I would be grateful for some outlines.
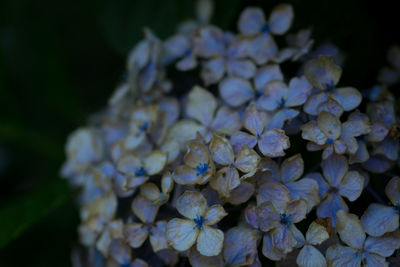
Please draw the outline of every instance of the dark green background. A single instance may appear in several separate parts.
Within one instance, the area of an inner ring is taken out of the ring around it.
[[[76,229],[79,220],[73,194],[65,182],[59,178],[59,170],[64,158],[63,147],[67,134],[77,127],[86,123],[87,116],[105,105],[108,97],[123,76],[126,56],[130,49],[141,36],[141,27],[148,25],[163,38],[172,33],[177,22],[193,16],[193,2],[188,0],[93,1],[66,1],[2,0],[0,6],[0,266],[69,266],[70,252],[77,240]],[[395,43],[400,44],[398,26],[398,12],[393,1],[301,0],[289,2],[295,6],[295,30],[313,24],[313,35],[317,44],[328,40],[339,46],[346,55],[342,84],[351,85],[361,89],[374,84],[379,68],[385,64],[387,47]],[[262,5],[267,13],[279,1],[257,1],[217,0],[215,20],[218,25],[234,30],[239,12],[246,5]]]

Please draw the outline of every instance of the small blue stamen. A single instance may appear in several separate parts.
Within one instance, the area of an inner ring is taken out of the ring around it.
[[[394,207],[394,208],[397,213],[400,214],[400,204]]]
[[[192,51],[191,49],[187,49],[183,54],[182,57],[189,57],[191,55]]]
[[[197,166],[196,167],[196,171],[197,171],[196,175],[199,176],[205,174],[210,167],[207,163],[201,163]]]
[[[124,263],[119,266],[121,267],[129,267],[132,265],[128,262],[126,263]]]
[[[198,229],[202,228],[203,223],[205,222],[205,218],[202,216],[198,216],[198,217],[194,219],[195,225],[196,223],[195,228],[200,228]]]
[[[145,176],[147,172],[146,171],[144,168],[145,167],[141,167],[136,171],[135,175],[138,176]]]
[[[283,224],[287,227],[289,227],[291,225],[291,221],[288,219],[290,219],[290,215],[287,215],[284,213],[280,215],[281,223]]]
[[[328,138],[326,141],[327,144],[333,144],[334,140],[332,138]]]
[[[139,129],[142,131],[146,131],[149,127],[150,126],[149,122],[145,122],[139,126]]]
[[[270,32],[270,28],[269,24],[266,23],[262,28],[261,31],[263,33],[269,33]]]
[[[262,92],[257,91],[255,95],[255,97],[256,99],[260,98],[263,94]]]

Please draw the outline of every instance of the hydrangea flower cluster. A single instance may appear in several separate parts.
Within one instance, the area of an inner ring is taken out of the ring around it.
[[[236,33],[224,31],[209,23],[212,9],[212,1],[199,0],[197,20],[184,22],[172,37],[162,41],[149,29],[144,30],[144,39],[135,46],[127,61],[127,78],[115,91],[105,109],[94,116],[88,125],[78,129],[69,136],[66,147],[67,159],[62,169],[62,175],[78,188],[81,222],[78,229],[81,243],[85,249],[80,249],[74,262],[80,266],[173,266],[186,263],[195,266],[263,266],[274,261],[277,266],[387,266],[391,256],[400,248],[399,216],[400,212],[400,178],[388,172],[398,161],[399,148],[398,103],[388,89],[400,76],[400,51],[397,46],[389,51],[390,66],[383,69],[376,86],[372,87],[364,98],[356,88],[341,84],[342,69],[332,56],[312,51],[311,29],[289,33],[295,15],[290,4],[279,4],[267,15],[258,7],[247,7],[240,15]],[[371,190],[377,174],[383,174],[388,202],[379,197],[363,210],[353,209],[352,203]],[[181,96],[174,89],[180,81],[169,78],[171,69],[180,72],[193,82]],[[283,72],[281,66],[292,65],[300,70],[293,74]],[[191,77],[198,72],[200,79]]]

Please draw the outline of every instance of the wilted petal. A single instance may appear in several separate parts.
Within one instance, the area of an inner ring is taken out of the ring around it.
[[[391,179],[386,186],[385,191],[385,192],[387,196],[390,200],[394,206],[400,205],[400,179],[399,177],[395,177]]]
[[[151,245],[154,252],[157,252],[164,249],[168,249],[169,248],[166,237],[166,229],[167,223],[164,221],[158,221],[151,229],[150,236],[149,240]]]
[[[324,200],[322,202],[318,207],[317,210],[317,215],[319,218],[323,218],[330,217],[332,221],[332,225],[335,226],[336,224],[336,212],[339,210],[343,210],[348,211],[348,208],[346,204],[342,198],[336,194],[328,194],[327,198]]]
[[[318,116],[317,122],[318,126],[324,133],[327,137],[332,139],[335,140],[340,137],[341,131],[341,125],[340,121],[337,117],[332,114],[328,112],[322,111]]]
[[[207,207],[207,201],[203,195],[199,192],[186,190],[178,199],[176,204],[176,208],[180,214],[192,220],[204,215],[206,211]]]
[[[241,172],[248,173],[254,170],[258,165],[260,161],[260,156],[252,149],[244,145],[237,156],[236,160],[235,161],[235,167],[239,169]]]
[[[168,194],[172,191],[174,184],[173,177],[172,179],[172,175],[168,170],[163,176],[161,182],[162,193],[164,194]]]
[[[321,252],[314,247],[309,245],[305,245],[300,251],[297,257],[296,262],[297,263],[299,267],[325,267],[327,266],[325,258],[321,253]]]
[[[311,141],[319,145],[324,145],[326,142],[327,138],[323,131],[319,128],[316,121],[309,121],[309,122],[301,126],[302,136],[303,139]]]
[[[293,107],[301,105],[305,103],[308,97],[311,92],[312,87],[305,77],[306,76],[303,76],[299,78],[295,77],[290,80],[288,96],[286,100],[285,106],[289,107]]]
[[[365,230],[369,235],[378,237],[388,232],[391,232],[399,228],[399,216],[394,208],[375,203],[371,203],[367,209],[361,217],[361,221]]]
[[[296,223],[301,221],[302,220],[306,217],[307,209],[306,202],[302,199],[298,199],[300,200],[294,200],[289,202],[287,206],[286,211],[285,213],[289,215],[287,216],[290,216],[290,220],[292,223]]]
[[[223,253],[226,263],[232,266],[241,266],[248,265],[253,263],[257,254],[257,248],[258,234],[256,230],[252,230],[247,228],[238,226],[230,229],[225,235],[224,245],[224,249]]]
[[[257,196],[257,205],[261,205],[259,204],[269,201],[273,204],[274,208],[280,213],[284,213],[286,209],[287,205],[287,204],[290,200],[289,190],[283,185],[279,183],[271,182],[269,183],[265,183],[259,187],[258,193]]]
[[[332,245],[334,246],[330,246],[326,252],[326,259],[329,267],[330,266],[337,267],[346,266],[357,267],[361,266],[362,255],[356,250],[350,247],[347,247],[339,245]]]
[[[309,82],[315,87],[322,89],[326,89],[330,86],[335,86],[338,82],[341,76],[342,70],[339,66],[334,63],[334,59],[332,56],[320,55],[317,59],[313,59],[308,62],[305,67],[305,75]]]
[[[217,204],[208,208],[204,216],[205,221],[204,224],[207,225],[212,225],[218,223],[221,219],[227,215],[229,214],[227,213],[226,213],[224,209],[221,205]]]
[[[262,154],[269,157],[275,157],[284,156],[285,154],[284,150],[289,149],[290,145],[289,137],[284,134],[286,133],[282,130],[277,129],[273,129],[267,131],[262,134],[261,138],[258,142],[258,146]]]
[[[241,127],[241,122],[239,113],[228,108],[224,106],[220,107],[222,108],[219,108],[211,125],[210,124],[210,128],[216,131],[216,132],[228,135],[231,135],[238,131]]]
[[[158,173],[162,171],[167,162],[167,155],[164,153],[160,151],[153,151],[145,158],[144,163],[144,167],[148,175],[153,175]]]
[[[218,58],[211,59],[204,62],[203,61],[202,67],[201,74],[200,74],[206,86],[219,82],[221,80],[225,73],[225,60],[221,57],[216,57]]]
[[[252,103],[251,105],[247,107],[243,116],[243,123],[244,127],[254,135],[256,136],[261,134],[264,129],[267,120],[267,116],[265,112],[257,110],[256,106]]]
[[[361,94],[357,89],[350,87],[342,87],[344,88],[339,88],[334,91],[334,98],[342,105],[344,110],[347,111],[353,110],[355,108],[361,103],[362,98]]]
[[[222,80],[219,86],[219,91],[222,99],[228,104],[233,107],[237,107],[242,105],[254,97],[254,92],[250,83],[246,80],[242,78],[233,77],[229,77]]]
[[[204,164],[209,162],[209,155],[207,147],[201,142],[196,140],[191,140],[193,141],[189,141],[187,147],[188,147],[188,151],[185,156],[184,159],[185,164],[191,167],[191,168],[195,168],[200,164]]]
[[[330,95],[325,92],[321,92],[321,93],[311,95],[308,99],[304,105],[304,110],[307,114],[317,116],[319,113],[320,112],[318,108],[322,103],[326,102],[329,96]]]
[[[363,248],[367,251],[371,253],[377,254],[384,257],[388,257],[392,255],[394,251],[400,248],[400,230],[396,230],[396,231],[388,233],[382,236],[378,237],[368,237]]]
[[[292,251],[297,245],[297,241],[293,234],[289,229],[289,228],[284,225],[280,225],[280,227],[276,228],[271,231],[271,235],[272,241],[275,247],[285,253],[288,253]]]
[[[257,216],[259,229],[264,232],[267,232],[275,228],[280,227],[281,223],[280,222],[280,215],[276,210],[273,205],[270,201],[269,201],[261,203],[256,209],[256,212]]]
[[[281,35],[287,32],[291,25],[293,20],[294,14],[292,6],[288,4],[280,4],[273,9],[270,16],[269,21],[271,32],[277,35]]]
[[[181,219],[175,218],[167,223],[166,230],[166,237],[170,246],[179,251],[183,251],[188,249],[195,243],[199,233],[199,229],[195,227],[195,223],[192,221]]]
[[[158,211],[159,207],[158,205],[153,205],[152,201],[151,201],[140,195],[139,195],[133,200],[131,208],[134,214],[144,223],[150,223],[154,222],[156,216]]]
[[[389,136],[387,136],[383,141],[375,145],[374,144],[374,149],[371,154],[378,154],[383,155],[387,158],[393,161],[394,161],[398,159],[399,151],[399,141]]]
[[[129,174],[134,175],[139,168],[142,167],[139,158],[134,155],[130,154],[125,154],[118,160],[117,165],[117,170],[125,174]]]
[[[233,163],[234,159],[234,154],[233,149],[230,143],[227,139],[217,135],[218,134],[213,134],[209,147],[213,160],[217,163],[221,165],[229,165]]]
[[[135,248],[139,248],[144,242],[147,238],[149,233],[147,228],[145,225],[138,223],[128,223],[124,225],[124,237],[125,239],[131,247]]]
[[[342,181],[339,186],[339,194],[345,197],[351,201],[355,200],[360,196],[363,189],[364,181],[364,177],[356,171],[349,171],[344,177]]]
[[[188,116],[201,122],[202,124],[207,126],[211,124],[211,119],[212,121],[217,104],[215,97],[207,90],[199,86],[195,86],[189,93],[187,102],[186,107],[186,112]],[[207,108],[203,107],[207,106]]]
[[[348,165],[347,160],[344,156],[334,154],[328,158],[327,159],[322,161],[321,165],[323,173],[324,176],[326,180],[331,186],[338,187],[341,182],[343,178],[346,174],[348,169]]]
[[[307,231],[306,236],[307,243],[314,245],[318,245],[320,244],[329,238],[329,234],[324,226],[315,222],[312,222],[309,227]]]
[[[121,239],[114,239],[111,243],[109,247],[109,251],[113,259],[120,264],[126,264],[130,262],[131,258],[131,250],[129,246]]]
[[[340,118],[344,111],[342,106],[332,97],[328,97],[327,100],[319,104],[317,108],[317,114],[321,113],[323,111],[329,112],[338,118]]]
[[[262,252],[265,257],[274,261],[278,261],[282,259],[286,256],[286,253],[276,248],[273,243],[271,238],[270,233],[265,233],[263,239],[263,243]]]
[[[301,177],[303,173],[304,169],[304,163],[301,154],[297,154],[293,156],[284,160],[281,166],[281,179],[284,184],[294,181]]]
[[[201,254],[205,256],[214,256],[218,255],[221,251],[223,246],[224,234],[221,230],[210,227],[206,225],[203,225],[202,229],[200,231],[197,242],[197,249],[200,253]]]
[[[318,189],[318,183],[314,180],[308,178],[304,178],[298,181],[286,184],[286,186],[289,190],[291,199],[295,200],[299,199],[303,199],[306,201],[307,205],[307,212],[311,211],[312,208],[317,205],[320,201]]]
[[[337,230],[339,234],[341,240],[348,245],[354,248],[361,249],[365,240],[366,236],[365,232],[361,223],[361,222],[357,216],[353,214],[350,214],[343,210],[339,210],[336,214],[337,218]]]
[[[248,7],[242,12],[239,18],[238,25],[239,32],[245,35],[250,36],[254,35],[260,32],[263,26],[265,25],[266,21],[264,14],[262,9],[254,7]]]
[[[238,172],[234,167],[226,167],[221,169],[215,174],[215,178],[210,181],[210,186],[219,193],[220,197],[229,197],[231,191],[240,185],[239,173]]]
[[[372,123],[371,132],[369,133],[367,137],[368,141],[373,142],[379,142],[383,140],[387,135],[389,131],[383,122],[379,121],[375,121],[373,122]]]
[[[280,68],[278,64],[271,64],[269,65],[263,66],[262,68],[258,69],[256,74],[254,78],[254,82],[256,90],[259,92],[263,92],[264,86],[268,83],[275,80],[283,80],[283,75]]]
[[[241,78],[249,79],[254,76],[256,71],[256,67],[254,63],[252,62],[253,61],[240,59],[234,60],[230,59],[227,63],[227,71],[229,75],[234,76],[243,77]]]
[[[200,181],[201,177],[202,176],[197,175],[197,171],[195,169],[187,167],[186,165],[182,165],[177,167],[174,171],[173,176],[174,181],[179,184],[186,185],[192,185],[196,184]]]
[[[153,183],[144,183],[140,188],[140,194],[149,200],[153,201],[157,200],[160,196],[160,192],[157,186]]]

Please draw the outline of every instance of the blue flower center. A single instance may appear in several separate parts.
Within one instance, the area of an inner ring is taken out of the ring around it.
[[[395,211],[399,214],[400,214],[400,204],[398,204],[398,205],[394,207]]]
[[[136,171],[135,175],[138,176],[145,176],[147,172],[146,171],[144,168],[145,167],[141,167]]]
[[[280,219],[282,224],[283,224],[287,227],[289,227],[291,225],[290,216],[291,215],[288,215],[284,213],[280,215]]]
[[[149,128],[150,124],[149,122],[145,122],[139,126],[139,128],[141,131],[145,131]]]
[[[187,49],[183,54],[182,56],[185,57],[187,57],[191,55],[192,51],[191,49]]]
[[[203,223],[205,222],[205,218],[202,216],[198,216],[198,217],[194,219],[195,225],[196,223],[195,228],[200,228],[198,229],[202,228]]]
[[[280,101],[277,103],[279,103],[279,107],[282,108],[286,107],[285,106],[285,104],[286,100],[282,97]]]
[[[255,95],[255,97],[256,99],[260,98],[263,94],[262,92],[257,91]]]
[[[197,172],[196,174],[197,176],[204,175],[210,167],[207,163],[200,163],[200,164],[196,166],[196,170]]]
[[[327,144],[333,144],[334,140],[332,138],[328,138],[326,141]]]
[[[128,261],[127,263],[121,264],[120,267],[130,267],[131,265]]]
[[[270,31],[270,25],[267,23],[262,27],[261,32],[264,33],[269,33]]]
[[[330,91],[334,91],[336,87],[335,86],[332,80],[326,87],[326,90],[332,92]]]

